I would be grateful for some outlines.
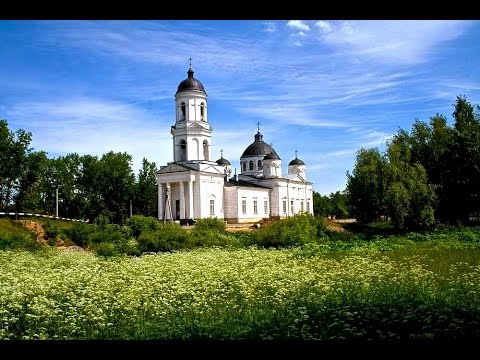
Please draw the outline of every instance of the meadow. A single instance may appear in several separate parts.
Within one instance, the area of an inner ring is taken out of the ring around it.
[[[302,339],[343,340],[366,341],[371,340],[390,341],[406,340],[447,341],[480,339],[480,253],[477,233],[473,238],[465,240],[447,236],[431,238],[420,235],[392,238],[377,238],[348,246],[334,247],[333,243],[309,243],[299,246],[272,249],[251,246],[242,248],[208,247],[161,253],[145,253],[139,256],[99,256],[92,252],[60,251],[55,248],[44,248],[34,251],[18,249],[0,251],[0,339],[156,339],[160,340],[211,339],[281,340]]]

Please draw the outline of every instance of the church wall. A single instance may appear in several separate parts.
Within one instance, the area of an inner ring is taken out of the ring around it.
[[[238,187],[237,196],[237,202],[238,222],[243,223],[256,222],[265,218],[270,218],[270,209],[271,207],[269,197],[270,189],[253,189]],[[246,200],[246,213],[243,213],[242,205],[242,200]],[[267,213],[264,212],[264,203],[265,199],[267,201],[268,209]],[[257,213],[254,212],[254,203],[255,199],[257,202]]]
[[[198,214],[197,218],[215,217],[220,219],[224,219],[223,194],[223,187],[224,181],[223,176],[219,177],[205,176],[200,175],[200,180],[198,185],[199,189],[197,197],[198,209]],[[210,210],[210,201],[213,200],[214,204],[214,213],[212,214]]]
[[[238,201],[238,192],[237,187],[224,187],[224,212],[225,220],[229,223],[238,223],[238,212],[239,208]]]

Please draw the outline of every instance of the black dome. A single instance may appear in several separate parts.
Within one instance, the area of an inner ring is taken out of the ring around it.
[[[296,158],[290,162],[289,165],[305,165],[305,163],[301,160],[297,158]]]
[[[188,78],[182,81],[178,86],[177,93],[182,92],[180,91],[195,90],[205,92],[203,84],[197,79],[193,78],[194,71],[190,68],[187,73],[188,74]]]
[[[221,158],[216,161],[217,164],[223,166],[231,166],[231,164],[228,160],[223,158],[222,156]]]
[[[259,131],[255,136],[255,141],[246,148],[241,157],[242,158],[248,156],[264,156],[268,154],[272,153],[277,156],[278,159],[280,159],[274,149],[268,144],[263,141],[263,136]]]
[[[264,158],[264,160],[272,159],[273,160],[281,160],[278,155],[274,152],[271,152],[267,154]]]

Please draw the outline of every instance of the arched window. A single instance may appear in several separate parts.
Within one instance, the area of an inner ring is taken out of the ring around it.
[[[204,160],[209,160],[209,158],[208,153],[209,155],[208,147],[208,143],[205,139],[203,143],[203,150]]]
[[[254,164],[253,160],[250,160],[249,163],[249,170],[254,170]]]
[[[263,169],[263,165],[261,160],[258,160],[257,164],[258,170],[262,170]]]
[[[205,121],[205,104],[202,102],[200,105],[200,115],[201,121]]]
[[[183,101],[181,104],[181,120],[185,120],[186,118],[186,105]]]
[[[180,161],[186,161],[186,150],[187,144],[185,140],[181,140],[179,144],[180,146],[180,158],[179,156]]]
[[[245,160],[243,163],[243,170],[244,172],[247,171],[247,163]]]

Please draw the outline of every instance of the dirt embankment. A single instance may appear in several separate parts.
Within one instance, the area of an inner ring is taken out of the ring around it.
[[[26,229],[34,232],[37,236],[37,242],[42,243],[40,244],[48,245],[48,242],[47,237],[45,231],[40,223],[30,220],[18,220],[18,222],[22,224]]]

